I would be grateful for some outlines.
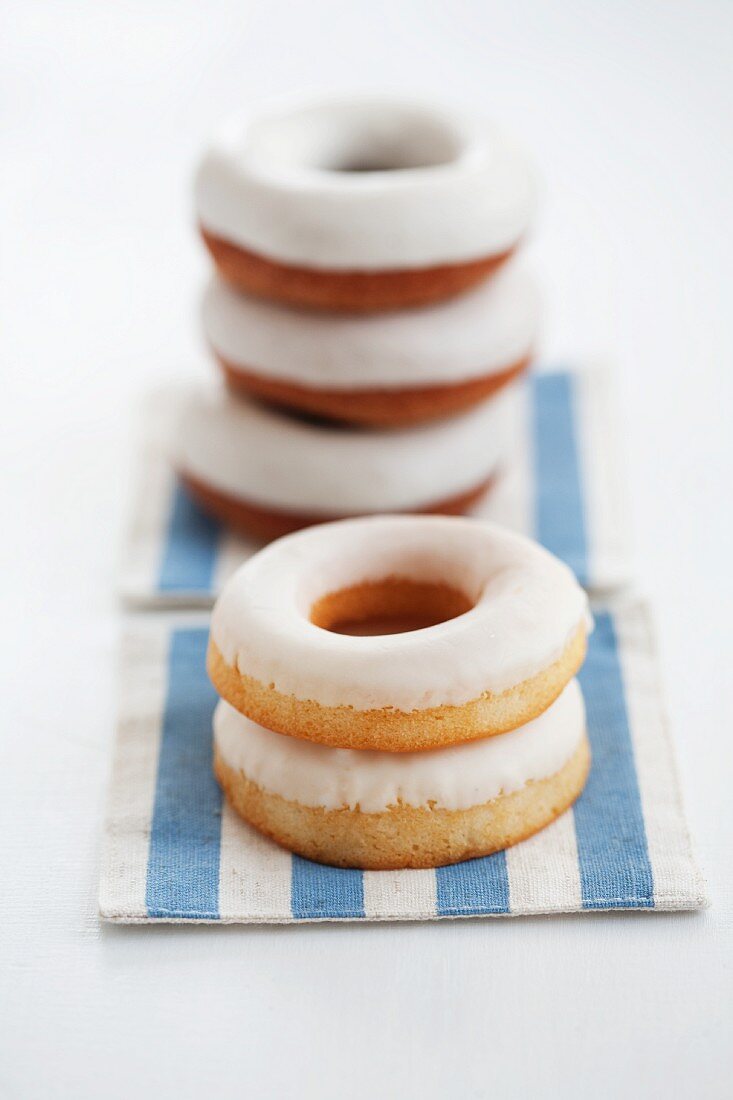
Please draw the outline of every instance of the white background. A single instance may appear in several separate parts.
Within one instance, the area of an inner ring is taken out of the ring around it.
[[[396,0],[71,3],[3,3],[2,68],[2,553],[2,693],[0,1093],[4,1097],[309,1097],[730,1096],[731,921],[731,440],[733,155],[731,151],[733,4],[690,2],[407,3]],[[220,114],[277,93],[332,90],[405,90],[483,107],[533,147],[545,179],[545,200],[532,251],[547,291],[545,350],[550,359],[596,355],[616,364],[637,551],[637,575],[656,612],[664,678],[687,806],[714,904],[705,914],[457,922],[422,926],[325,926],[270,929],[100,927],[95,914],[98,846],[114,721],[114,654],[120,623],[114,587],[135,401],[150,384],[204,362],[194,304],[207,264],[193,230],[189,177],[199,148]]]

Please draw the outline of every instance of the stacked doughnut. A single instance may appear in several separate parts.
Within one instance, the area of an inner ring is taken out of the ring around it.
[[[179,474],[203,507],[229,525],[268,539],[329,518],[384,512],[464,513],[483,495],[496,475],[504,448],[506,390],[530,363],[539,305],[533,281],[511,258],[528,226],[533,206],[533,177],[524,155],[488,124],[455,113],[386,101],[333,101],[226,123],[203,158],[196,179],[197,217],[217,272],[203,296],[203,328],[226,385],[189,394],[178,426],[175,459]]]
[[[221,698],[214,716],[215,772],[232,805],[244,819],[288,849],[310,859],[346,867],[385,869],[432,867],[490,853],[518,842],[554,820],[582,791],[590,761],[582,697],[575,676],[584,658],[590,621],[586,596],[567,567],[532,541],[475,518],[382,515],[311,527],[272,543],[245,563],[227,584],[213,611],[208,660],[209,674]]]

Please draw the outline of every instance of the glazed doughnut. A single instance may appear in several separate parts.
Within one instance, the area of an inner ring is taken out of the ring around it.
[[[590,760],[582,696],[576,680],[571,680],[547,711],[513,732],[463,745],[414,753],[362,752],[333,748],[287,737],[256,725],[222,701],[214,715],[214,764],[216,775],[235,809],[251,824],[287,848],[307,858],[339,866],[379,869],[432,867],[488,854],[518,842],[551,822],[573,802],[584,786]]]
[[[335,100],[289,107],[250,119],[232,119],[223,125],[199,165],[195,185],[196,210],[203,238],[222,276],[250,294],[311,307],[366,311],[418,305],[456,295],[489,275],[511,254],[527,230],[534,205],[534,177],[524,154],[488,123],[463,114],[405,102],[372,100]]]
[[[187,488],[204,509],[232,528],[266,540],[327,519],[378,512],[422,511],[452,514],[466,510],[480,499],[498,468],[506,445],[503,405],[512,395],[506,394],[448,420],[409,429],[386,431],[349,431],[337,426],[298,419],[228,393],[224,386],[192,388],[182,400],[172,443],[172,461]]]
[[[584,660],[589,619],[587,598],[568,568],[536,543],[483,520],[433,516],[377,516],[316,526],[279,540],[249,559],[230,579],[213,609],[208,659],[209,675],[220,696],[256,723],[279,732],[337,747],[401,752],[441,747],[505,732],[534,719],[554,701]]]
[[[306,312],[241,295],[220,279],[213,278],[204,296],[202,314],[204,333],[232,388],[281,405],[324,417],[375,426],[400,426],[454,413],[487,398],[523,371],[529,362],[537,330],[538,297],[533,280],[513,262],[491,280],[446,303],[373,316]]]

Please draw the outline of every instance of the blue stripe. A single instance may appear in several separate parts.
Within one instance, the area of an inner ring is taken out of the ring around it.
[[[574,809],[583,903],[583,908],[632,907],[654,907],[653,875],[648,853],[643,815],[636,773],[615,630],[610,613],[597,613],[595,630],[590,639],[588,658],[579,676],[586,703],[589,735],[593,754],[593,764],[587,786]]]
[[[365,916],[363,882],[363,872],[359,870],[348,870],[318,864],[294,855],[292,860],[291,895],[291,908],[294,919],[358,918]]]
[[[536,375],[533,380],[534,414],[534,463],[536,514],[536,537],[546,547],[570,566],[582,584],[588,583],[588,543],[584,517],[582,484],[577,436],[577,411],[574,404],[572,375],[567,372]]]
[[[178,591],[212,593],[213,577],[221,527],[205,514],[191,498],[182,485],[177,481],[174,491],[167,531],[158,577],[157,589],[161,592]]]
[[[436,869],[437,889],[437,910],[439,916],[453,916],[509,913],[509,885],[505,853],[501,851],[493,855]]]
[[[218,891],[222,795],[212,772],[212,716],[217,697],[206,675],[205,660],[208,633],[205,628],[174,630],[171,636],[168,671],[168,690],[163,721],[147,869],[146,906],[150,917],[218,919]]]

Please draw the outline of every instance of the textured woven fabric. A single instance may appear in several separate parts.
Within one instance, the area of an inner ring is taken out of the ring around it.
[[[573,808],[535,837],[502,853],[433,871],[363,872],[325,867],[290,855],[240,821],[223,799],[211,771],[211,716],[217,698],[205,674],[206,623],[190,615],[131,625],[125,638],[122,675],[122,707],[110,795],[100,896],[100,915],[114,921],[216,921],[250,923],[282,923],[312,920],[412,920],[479,915],[511,915],[615,909],[682,910],[705,905],[703,884],[692,854],[659,696],[646,608],[638,602],[622,602],[611,609],[595,608],[596,627],[580,680],[586,702],[593,764],[586,790]]]
[[[572,568],[582,583],[593,590],[608,590],[629,579],[628,526],[624,518],[614,443],[614,420],[607,373],[594,371],[566,371],[534,375],[518,394],[512,410],[514,448],[493,491],[475,512],[538,539]],[[166,458],[159,438],[149,431],[134,491],[131,521],[122,564],[121,588],[128,602],[137,606],[210,606],[225,580],[258,545],[230,534],[202,513],[178,482]]]

